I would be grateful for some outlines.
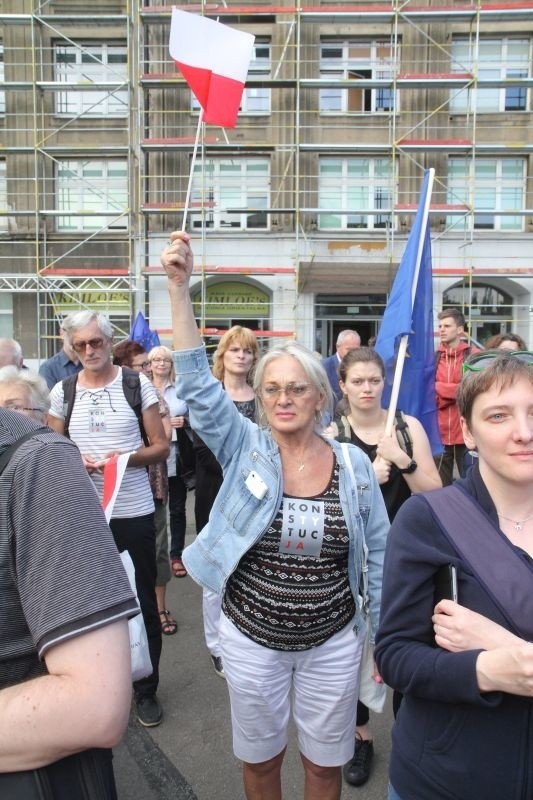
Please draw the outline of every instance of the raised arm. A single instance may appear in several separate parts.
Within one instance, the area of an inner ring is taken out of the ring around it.
[[[189,244],[190,238],[186,232],[173,232],[170,237],[170,245],[165,248],[161,255],[161,262],[167,274],[170,299],[173,334],[173,346],[175,350],[193,349],[202,345],[202,341],[196,324],[189,292],[189,283],[193,268],[193,255]]]

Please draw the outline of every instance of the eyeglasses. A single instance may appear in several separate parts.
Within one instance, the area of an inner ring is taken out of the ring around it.
[[[492,363],[495,358],[500,358],[505,355],[504,357],[511,356],[520,360],[527,364],[533,365],[533,352],[529,351],[510,350],[506,351],[501,350],[497,353],[481,353],[474,356],[467,362],[462,365],[462,375],[469,371],[482,371]]]
[[[308,391],[311,385],[309,382],[292,382],[282,386],[271,384],[262,387],[261,392],[262,396],[267,398],[272,399],[284,392],[287,397],[299,398],[305,395]]]
[[[5,409],[20,412],[43,412],[45,409],[40,408],[25,407],[8,403],[7,402],[4,406]]]
[[[153,363],[172,363],[172,360],[169,358],[159,357],[155,357],[151,359],[152,364]]]
[[[81,353],[85,351],[88,346],[93,350],[97,350],[102,348],[106,341],[102,338],[95,338],[87,341],[82,341],[72,342],[72,347],[76,352]]]
[[[138,370],[145,369],[149,368],[150,364],[150,362],[149,361],[145,361],[139,364],[132,364],[132,368]]]

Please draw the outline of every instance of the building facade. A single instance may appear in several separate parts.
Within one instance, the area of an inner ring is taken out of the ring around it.
[[[411,2],[291,5],[181,5],[181,9],[203,14],[255,35],[254,53],[235,129],[199,124],[199,107],[168,53],[171,7],[123,0],[93,0],[90,8],[80,0],[3,0],[0,15],[0,332],[19,339],[28,358],[44,359],[57,349],[57,322],[66,311],[87,307],[109,312],[119,338],[127,336],[133,316],[141,309],[164,341],[170,341],[168,300],[158,255],[170,232],[185,225],[193,236],[197,274],[191,291],[208,344],[236,321],[257,330],[263,344],[294,337],[323,354],[331,352],[338,330],[355,326],[365,340],[376,334],[416,208],[424,170],[434,166],[436,175],[430,212],[436,312],[445,304],[463,307],[471,335],[480,342],[499,330],[512,330],[533,343],[533,247],[532,2]]]

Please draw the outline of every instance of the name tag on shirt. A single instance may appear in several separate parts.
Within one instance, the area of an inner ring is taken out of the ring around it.
[[[292,498],[284,498],[282,509],[282,529],[279,547],[279,553],[289,553],[297,556],[320,557],[324,535],[325,503],[321,500],[315,500]]]
[[[107,433],[105,414],[104,409],[98,408],[89,408],[89,433],[94,434]]]

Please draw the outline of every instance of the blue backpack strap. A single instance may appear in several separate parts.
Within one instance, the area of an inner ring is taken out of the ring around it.
[[[474,499],[457,486],[452,486],[422,494],[423,498],[434,512],[435,518],[445,536],[459,555],[466,561],[486,592],[508,622],[509,627],[528,642],[533,636],[533,569],[518,554],[511,543]]]

